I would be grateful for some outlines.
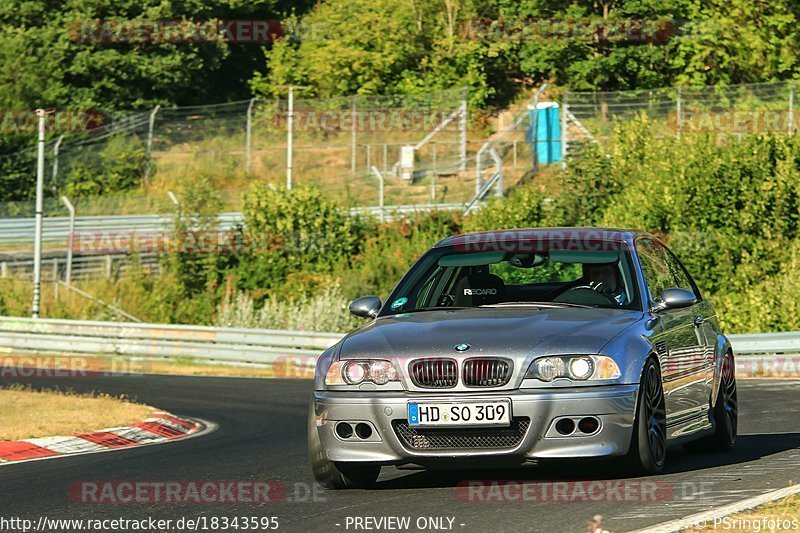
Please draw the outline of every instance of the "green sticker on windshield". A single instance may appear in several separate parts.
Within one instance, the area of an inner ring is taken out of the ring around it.
[[[407,297],[401,297],[393,302],[391,305],[391,309],[393,310],[397,310],[401,308],[407,303],[408,299]]]

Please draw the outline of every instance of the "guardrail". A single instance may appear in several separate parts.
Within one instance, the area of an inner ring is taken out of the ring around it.
[[[173,215],[145,214],[141,215],[81,216],[75,217],[75,233],[92,232],[108,233],[117,232],[150,232],[157,233],[169,231],[173,224]],[[419,204],[359,207],[350,209],[350,215],[371,216],[379,216],[383,211],[385,220],[389,220],[394,216],[438,210],[449,210],[458,211],[463,210],[465,204],[455,203],[444,203],[442,204]],[[34,218],[1,218],[0,223],[0,245],[10,245],[33,242]],[[43,243],[62,243],[66,246],[70,230],[70,217],[44,217],[43,222]],[[243,222],[242,212],[228,212],[217,215],[217,230],[222,231],[230,230]]]
[[[187,358],[203,360],[273,364],[294,356],[302,356],[306,368],[323,351],[340,340],[344,334],[295,331],[134,323],[0,317],[0,347],[10,352],[129,356],[165,358]],[[780,363],[794,365],[796,374],[800,372],[800,332],[729,336],[740,365],[752,365],[764,360],[764,354],[788,354],[779,356]]]
[[[179,358],[273,364],[288,356],[307,356],[316,358],[319,354],[342,338],[344,334],[272,330],[153,324],[0,317],[0,346],[12,352],[28,352],[175,358]]]

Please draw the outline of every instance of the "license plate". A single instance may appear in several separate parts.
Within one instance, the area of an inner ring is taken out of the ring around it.
[[[509,426],[511,422],[511,403],[509,399],[500,399],[496,400],[449,402],[408,402],[408,421],[410,426],[418,427],[467,426]]]

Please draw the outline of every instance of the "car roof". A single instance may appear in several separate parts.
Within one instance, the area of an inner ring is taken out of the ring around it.
[[[434,247],[458,246],[474,243],[505,241],[551,239],[555,238],[564,239],[575,239],[583,241],[589,239],[606,241],[631,243],[640,236],[654,237],[651,233],[639,230],[615,228],[591,227],[549,227],[547,228],[507,229],[469,233],[448,237],[437,243]]]

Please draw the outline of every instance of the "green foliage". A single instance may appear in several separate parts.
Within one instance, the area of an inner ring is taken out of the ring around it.
[[[216,288],[225,258],[216,248],[218,241],[217,216],[221,209],[221,204],[211,181],[208,177],[187,182],[179,193],[179,203],[173,218],[173,225],[170,237],[170,251],[164,259],[165,268],[173,273],[181,290],[187,295],[196,294],[205,291],[212,291]]]
[[[274,95],[278,86],[296,82],[309,85],[321,96],[402,92],[407,93],[464,85],[471,87],[471,103],[477,107],[507,103],[521,89],[547,80],[574,90],[608,90],[654,88],[678,84],[703,85],[712,83],[729,84],[786,79],[800,75],[800,45],[795,30],[800,14],[800,4],[755,2],[748,0],[669,0],[665,1],[643,0],[566,1],[520,0],[321,0],[311,12],[289,24],[297,29],[267,53],[267,74],[257,74],[250,83],[257,94]],[[645,24],[641,34],[633,31],[635,20]]]
[[[719,303],[723,322],[736,331],[755,331],[761,326],[771,329],[789,329],[797,326],[793,299],[775,291],[797,294],[792,275],[800,229],[800,142],[796,137],[774,136],[751,136],[740,142],[723,142],[709,136],[655,139],[641,120],[618,128],[613,141],[606,148],[611,158],[595,150],[587,150],[571,163],[567,176],[572,186],[553,202],[551,214],[543,221],[588,226],[627,227],[648,230],[661,235],[695,276],[702,291]],[[772,311],[755,320],[756,309],[763,309],[768,302]],[[749,308],[737,305],[759,298],[766,302]]]
[[[349,301],[345,297],[338,283],[334,280],[322,287],[316,294],[308,295],[301,294],[292,300],[272,298],[265,301],[261,309],[256,309],[256,302],[245,293],[240,293],[231,301],[221,304],[218,310],[216,324],[225,327],[241,327],[271,329],[280,329],[327,332],[336,332],[347,331],[357,326],[361,321],[347,312]]]
[[[485,230],[523,228],[540,226],[544,217],[545,205],[543,195],[536,189],[531,186],[512,190],[505,199],[495,197],[488,201],[485,206],[465,219],[463,225],[463,230],[469,232]]]
[[[347,261],[355,251],[359,236],[359,225],[349,217],[347,211],[324,196],[318,189],[307,186],[300,186],[289,191],[259,184],[244,196],[243,213],[246,228],[242,238],[253,247],[253,253],[241,257],[237,270],[243,289],[262,290],[276,287],[285,280],[289,273],[306,268],[317,271],[329,269],[338,262]]]
[[[203,103],[247,98],[249,93],[245,82],[257,67],[256,60],[263,54],[261,45],[226,43],[223,37],[202,42],[100,42],[96,37],[100,32],[82,31],[82,23],[93,21],[175,21],[188,20],[199,21],[255,19],[260,20],[281,18],[282,14],[292,9],[303,12],[311,1],[289,2],[282,0],[188,0],[180,2],[166,2],[159,0],[76,0],[68,2],[55,2],[44,0],[0,0],[0,108],[25,109],[39,107],[110,110],[149,107],[155,104],[180,104]]]
[[[147,158],[144,144],[119,137],[114,137],[96,154],[87,153],[79,162],[74,163],[68,171],[64,182],[63,193],[71,198],[96,196],[128,191],[139,187],[146,168]]]
[[[269,74],[255,76],[251,84],[257,94],[275,95],[281,85],[302,83],[312,86],[316,94],[324,97],[351,94],[418,94],[428,91],[469,85],[472,105],[484,105],[500,95],[507,101],[512,93],[512,83],[505,74],[514,69],[505,52],[511,45],[464,38],[462,24],[467,18],[477,18],[478,14],[472,2],[424,0],[326,0],[321,2],[299,22],[297,38],[282,39],[267,54]]]
[[[34,137],[22,135],[0,135],[0,201],[18,200],[31,198],[35,189],[35,150],[33,144]]]
[[[460,223],[450,212],[433,212],[426,214],[418,214],[412,217],[377,226],[366,234],[359,247],[358,253],[352,260],[349,268],[342,264],[337,265],[335,272],[342,280],[343,291],[350,298],[371,294],[385,298],[399,281],[408,268],[425,252],[434,244],[444,238],[460,232]]]

